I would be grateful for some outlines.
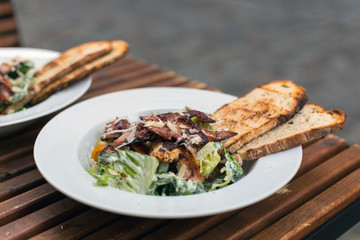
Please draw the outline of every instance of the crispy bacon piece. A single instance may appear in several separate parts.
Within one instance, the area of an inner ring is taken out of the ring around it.
[[[5,63],[4,63],[0,65],[0,74],[4,75],[8,74],[11,70],[11,66]]]
[[[187,110],[187,111],[183,113],[190,116],[190,118],[194,117],[198,117],[201,121],[209,123],[213,123],[216,121],[206,115],[205,113],[195,110]]]
[[[206,136],[210,142],[219,142],[231,137],[235,136],[238,133],[227,131],[214,131],[202,130],[202,131]]]
[[[147,154],[145,155],[149,154],[149,149],[144,143],[140,142],[135,142],[131,144],[131,148],[136,152],[143,154]]]
[[[128,139],[133,132],[132,131],[128,131],[124,133],[121,136],[114,140],[111,144],[112,147],[116,149],[116,148],[120,147],[125,144],[127,143],[131,143],[128,140]]]
[[[136,128],[135,137],[136,140],[142,142],[149,141],[153,138],[154,134],[153,132],[149,131],[149,129],[145,128],[142,123],[139,123]]]
[[[102,137],[102,140],[107,140],[120,137],[122,134],[122,132],[112,133],[111,132],[115,130],[123,130],[127,129],[131,127],[131,124],[125,119],[121,119],[119,120],[118,118],[106,124],[105,129],[105,136]]]
[[[5,77],[6,76],[0,75],[0,104],[2,104],[7,103],[10,99],[12,95],[12,86],[10,80]]]

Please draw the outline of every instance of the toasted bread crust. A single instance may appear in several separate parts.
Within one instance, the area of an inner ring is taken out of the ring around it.
[[[111,45],[112,47],[110,52],[82,66],[67,74],[61,78],[51,83],[45,87],[38,93],[33,97],[30,103],[32,105],[36,104],[44,100],[48,97],[54,93],[59,91],[69,86],[70,85],[75,83],[97,70],[105,67],[120,59],[125,56],[128,51],[129,47],[127,43],[119,40],[120,41],[112,41]]]
[[[346,120],[346,116],[344,112],[340,110],[336,110],[332,109],[326,112],[321,106],[314,104],[308,104],[318,109],[318,111],[322,113],[331,115],[334,120],[330,123],[328,122],[319,127],[310,128],[304,131],[296,133],[295,134],[296,130],[294,130],[294,134],[292,136],[280,138],[275,140],[271,143],[249,149],[241,149],[237,151],[236,155],[243,160],[251,160],[255,159],[277,152],[289,149],[312,141],[323,137],[331,133],[335,133],[343,128]],[[270,131],[266,134],[271,134],[271,129]]]
[[[223,106],[210,116],[217,121],[215,128],[226,130],[234,131],[238,133],[237,135],[225,141],[224,143],[229,152],[233,153],[240,149],[244,144],[284,122],[291,118],[291,117],[303,107],[308,98],[308,96],[304,88],[300,87],[288,80],[281,81],[274,81],[256,88],[243,97],[239,98],[232,102]]]
[[[127,43],[119,40],[120,41],[101,41],[85,43],[67,50],[58,57],[42,67],[41,70],[36,73],[36,81],[34,85],[29,88],[28,95],[18,102],[8,106],[0,113],[5,114],[13,113],[17,109],[27,104],[31,101],[33,105],[43,100],[53,93],[62,89],[75,82],[80,80],[84,77],[92,72],[108,65],[114,61],[126,55],[129,47]]]
[[[35,88],[41,88],[70,72],[82,65],[95,59],[102,55],[108,53],[111,49],[111,41],[98,41],[96,42],[87,42],[72,48],[63,52],[60,56],[43,66],[40,71],[37,72],[35,76],[36,78],[36,82],[34,85]]]

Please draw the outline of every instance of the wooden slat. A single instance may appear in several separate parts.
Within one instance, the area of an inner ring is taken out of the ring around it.
[[[4,224],[15,219],[23,216],[34,210],[43,204],[50,202],[51,198],[56,200],[60,198],[61,194],[48,184],[42,185],[24,193],[0,203],[0,225]]]
[[[11,197],[19,194],[27,190],[35,187],[42,183],[46,182],[45,181],[37,169],[35,169],[30,171],[11,179],[0,183],[0,201],[3,201]]]
[[[308,146],[304,148],[303,153],[303,159],[300,167],[297,173],[294,178],[296,178],[300,176],[304,173],[313,168],[317,166],[329,158],[335,155],[346,148],[347,142],[342,138],[338,137],[334,135],[329,135],[324,138],[319,140]]]
[[[88,208],[68,198],[64,199],[43,208],[39,210],[0,227],[0,239],[27,239],[49,228],[74,216],[87,209]]]
[[[235,211],[228,213],[202,218],[191,219],[183,220],[177,220],[155,231],[147,236],[147,239],[158,239],[162,236],[167,236],[172,239],[188,239],[193,238],[209,230],[213,226],[220,223],[233,215],[239,211]],[[324,161],[324,156],[328,156],[326,157],[329,158],[329,154],[325,151],[329,148],[334,155],[338,152],[330,149],[342,149],[343,144],[344,140],[339,137],[331,137],[322,139],[317,142],[315,147],[310,147],[305,148],[303,157],[303,161],[307,162],[311,161],[315,163],[319,163]],[[299,171],[303,174],[309,170],[308,167],[310,163],[309,164],[301,165]],[[311,151],[316,150],[315,149],[321,153],[321,155]],[[280,196],[277,198],[273,200],[275,201],[282,197]],[[265,204],[263,211],[269,204]],[[256,208],[256,206],[252,206],[250,207]],[[277,202],[272,202],[273,205]]]
[[[19,39],[17,34],[15,33],[10,33],[12,34],[8,34],[0,36],[0,47],[11,47],[18,46],[19,44]]]
[[[141,61],[131,61],[129,60],[125,62],[121,60],[116,65],[115,63],[111,65],[107,68],[102,69],[98,71],[93,74],[93,78],[95,81],[99,80],[101,82],[108,81],[108,78],[120,75],[129,72],[133,72],[143,68],[150,65],[148,63]]]
[[[227,219],[238,212],[236,211],[227,212],[222,214],[218,214],[213,216],[207,217],[186,219],[180,220],[176,220],[164,226],[142,238],[144,240],[152,240],[161,239],[163,235],[170,239],[191,239],[208,230]]]
[[[115,83],[119,83],[132,80],[135,79],[155,74],[163,73],[164,71],[159,69],[159,67],[154,65],[147,65],[142,68],[137,70],[138,71],[133,71],[126,73],[120,74],[110,78],[105,82],[109,83],[105,86],[113,85]]]
[[[14,19],[12,18],[8,18],[4,19],[0,19],[0,33],[12,32],[16,31],[16,23]]]
[[[148,86],[155,87],[172,87],[187,83],[188,81],[189,83],[189,79],[185,77],[179,76],[175,76],[177,77],[172,78],[159,82],[152,83]]]
[[[4,2],[0,3],[0,17],[3,16],[7,16],[12,14],[12,7],[10,1],[8,2]]]
[[[229,238],[238,239],[245,239],[250,237],[262,230],[277,220],[295,209],[303,203],[310,199],[348,174],[352,171],[360,166],[360,148],[357,146],[352,146],[328,160],[291,182],[275,194],[255,205],[250,206],[244,209],[237,214],[217,226],[216,229],[212,229],[199,237],[199,239],[207,239],[211,237],[218,239],[225,239]]]
[[[175,76],[175,73],[171,71],[165,71],[167,72],[162,72],[148,75],[143,77],[137,78],[130,81],[122,82],[115,85],[100,89],[95,89],[91,92],[89,92],[86,96],[87,98],[96,96],[102,94],[118,91],[128,89],[142,87],[153,83],[162,81],[171,78]]]
[[[134,63],[139,62],[138,60],[128,55],[127,55],[122,58],[116,61],[110,65],[97,71],[92,74],[95,75],[99,75],[100,79],[102,77],[106,77],[106,75],[102,75],[102,73],[111,72],[111,69],[120,67],[125,66],[125,65]]]
[[[98,78],[95,74],[93,77],[93,83],[90,90],[91,92],[91,89],[96,89],[101,88],[112,85],[116,85],[118,82],[122,81],[131,80],[132,78],[128,79],[124,79],[122,75],[130,73],[135,73],[147,67],[149,67],[149,65],[145,63],[141,63],[135,62],[136,63],[126,64],[128,65],[123,65],[117,68],[112,68],[110,69],[114,71],[112,73],[113,75],[111,76]],[[114,69],[115,70],[117,71],[115,73]]]
[[[217,92],[223,92],[221,90],[214,88],[208,87],[203,88],[206,90]]]
[[[102,229],[84,238],[84,240],[110,239],[119,239],[123,240],[134,239],[139,239],[139,237],[145,234],[150,230],[158,226],[165,224],[167,220],[155,219],[149,219],[139,218],[127,217],[121,219]],[[162,237],[158,239],[171,239],[166,236],[162,236]]]
[[[359,168],[320,194],[269,227],[251,239],[266,239],[270,236],[274,239],[301,239],[314,230],[319,227],[354,201],[360,198],[360,168]]]
[[[207,87],[207,85],[205,83],[196,81],[191,81],[189,82],[184,84],[178,85],[178,87],[189,88],[203,89]]]
[[[18,175],[35,168],[35,163],[33,158],[31,154],[32,153],[32,149],[25,149],[30,151],[27,152],[27,153],[22,156],[15,159],[10,159],[7,161],[2,161],[0,164],[1,168],[0,175],[0,181],[3,181],[7,179]]]
[[[100,70],[95,73],[96,74],[103,71],[112,71],[110,70],[114,67],[118,68],[117,67],[132,63],[136,62],[140,62],[140,60],[136,59],[132,56],[128,54],[128,55],[125,56],[117,61],[106,67]]]
[[[18,146],[17,148],[13,146],[7,146],[9,147],[2,149],[5,150],[9,150],[7,151],[0,151],[5,153],[1,156],[0,157],[0,164],[2,167],[3,169],[3,164],[6,164],[6,162],[9,162],[14,160],[25,155],[31,155],[31,153],[33,148],[34,147],[30,144],[34,142],[32,141],[28,141],[23,143],[25,144],[22,146]]]
[[[22,148],[29,145],[33,145],[35,141],[37,134],[39,130],[33,128],[34,124],[32,124],[30,129],[25,129],[21,132],[16,133],[12,135],[7,136],[0,138],[0,163],[3,159],[7,159],[4,155],[10,156],[8,155],[13,155],[13,151],[17,151]],[[21,144],[19,147],[19,140],[21,140]],[[38,122],[42,122],[41,120]]]
[[[30,239],[41,239],[45,240],[50,239],[63,239],[61,240],[70,239],[81,239],[88,234],[92,232],[109,224],[114,220],[121,217],[118,215],[98,210],[92,209],[75,217],[70,220],[53,227],[48,230],[37,235]],[[98,239],[106,239],[101,237]]]

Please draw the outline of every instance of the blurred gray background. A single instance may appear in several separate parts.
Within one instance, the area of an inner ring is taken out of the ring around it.
[[[347,112],[348,118],[345,129],[337,134],[346,138],[350,144],[360,143],[360,113],[359,109],[360,79],[360,1],[344,0],[304,0],[300,1],[260,0],[195,0],[171,1],[167,0],[139,1],[129,0],[125,1],[111,0],[102,1],[96,0],[64,0],[60,1],[38,0],[13,0],[23,46],[49,49],[61,51],[84,42],[93,40],[124,39],[131,44],[131,54],[167,69],[171,69],[182,75],[205,82],[210,86],[235,95],[240,96],[257,86],[272,80],[291,79],[308,90],[310,102],[322,105],[326,108],[337,108]],[[347,234],[342,239],[355,239],[360,235]],[[360,224],[352,232],[360,232]]]
[[[168,1],[162,0],[143,1],[95,0],[64,0],[60,1],[38,0],[13,0],[23,46],[43,48],[61,51],[86,41],[108,39],[123,39],[129,42],[131,47],[130,54],[159,65],[163,68],[171,69],[182,75],[205,82],[210,86],[235,95],[240,96],[259,85],[274,80],[289,79],[306,88],[310,97],[309,102],[320,104],[327,108],[339,108],[348,114],[346,128],[337,135],[345,137],[351,143],[360,143],[360,113],[359,109],[360,79],[360,1],[342,0],[325,1],[318,0],[286,1],[274,0],[270,1],[262,0],[196,0]]]

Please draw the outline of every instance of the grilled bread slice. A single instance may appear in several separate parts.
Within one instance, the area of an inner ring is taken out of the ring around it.
[[[111,41],[97,41],[95,42],[88,42],[77,46],[63,52],[60,56],[46,64],[35,74],[36,82],[33,87],[36,88],[40,88],[45,86],[57,79],[72,71],[80,66],[97,58],[111,51]]]
[[[123,41],[118,40],[110,42],[112,48],[110,52],[80,67],[69,73],[57,80],[49,84],[45,87],[38,93],[32,98],[30,104],[33,105],[42,101],[54,93],[63,89],[69,86],[69,85],[77,82],[93,72],[97,70],[105,67],[125,56],[129,48],[128,44]]]
[[[266,132],[291,118],[291,117],[303,107],[308,98],[305,89],[288,80],[284,80],[282,81],[274,81],[256,88],[243,97],[237,99],[232,102],[225,105],[219,109],[213,114],[210,116],[217,122],[213,125],[215,129],[237,132],[237,135],[224,141],[224,144],[227,148],[229,152],[234,153],[241,148],[244,144]]]
[[[54,84],[52,87],[56,87],[58,79],[60,80],[58,89],[61,89],[71,82],[71,77],[79,79],[81,74],[87,75],[82,71],[77,69],[82,67],[88,63],[104,56],[107,55],[107,57],[103,58],[104,66],[109,62],[110,63],[112,58],[119,58],[119,53],[120,51],[123,57],[128,51],[128,43],[121,41],[100,41],[94,42],[85,43],[70,49],[61,54],[59,57],[51,61],[42,67],[35,75],[36,81],[34,85],[29,88],[28,95],[18,102],[10,105],[5,109],[3,110],[2,114],[9,114],[15,112],[17,109],[22,107],[29,103],[34,97],[41,93],[43,89],[47,89],[32,103],[38,102],[48,97],[50,92],[53,93],[52,88],[45,88],[49,85]],[[98,61],[98,64],[95,70],[99,69],[101,64]],[[89,66],[86,71],[91,71],[88,69],[95,66]],[[111,50],[116,47],[116,51]],[[72,74],[75,70],[77,73]]]
[[[306,104],[293,118],[277,127],[252,140],[237,151],[237,155],[243,160],[251,160],[268,155],[269,154],[292,148],[309,142],[340,130],[344,127],[346,117],[345,113],[339,110],[333,110],[325,111],[321,106],[314,104]]]

